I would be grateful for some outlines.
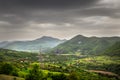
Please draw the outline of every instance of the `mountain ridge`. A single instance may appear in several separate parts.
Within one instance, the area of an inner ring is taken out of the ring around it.
[[[29,51],[30,53],[30,51],[34,52],[38,52],[40,48],[41,48],[45,49],[42,51],[45,51],[58,45],[59,44],[64,42],[66,40],[62,40],[55,38],[47,36],[43,36],[43,37],[35,39],[36,40],[24,41],[15,41],[4,43],[5,44],[4,46],[2,41],[0,44],[1,46],[0,47],[2,48],[14,50],[21,51]]]
[[[77,52],[77,53],[86,54],[95,54],[102,53],[102,51],[103,51],[107,48],[114,44],[115,42],[120,41],[120,37],[114,37],[116,36],[110,37],[87,37],[80,35],[78,35],[69,40],[61,44],[60,44],[51,50],[51,52],[59,51],[61,54],[67,54],[68,53],[73,54]]]

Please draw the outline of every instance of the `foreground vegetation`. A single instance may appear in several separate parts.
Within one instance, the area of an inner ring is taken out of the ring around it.
[[[115,80],[119,79],[115,77],[108,78],[108,76],[100,75],[92,72],[88,72],[83,70],[79,71],[71,71],[66,73],[62,72],[57,72],[53,71],[55,72],[49,70],[45,70],[41,69],[38,63],[33,63],[30,65],[29,66],[29,67],[25,69],[26,68],[19,68],[17,67],[13,64],[7,63],[3,63],[3,65],[1,67],[1,74],[11,75],[19,77],[23,77],[20,79],[24,78],[26,80]]]
[[[1,56],[0,57],[0,79],[4,78],[4,80],[10,80],[5,78],[6,77],[4,76],[9,75],[9,78],[15,80],[119,80],[120,66],[120,58],[119,56],[115,56],[113,57],[105,55],[93,56],[84,55],[76,54],[43,54],[39,55],[34,53],[30,53],[13,51],[12,50],[0,49],[0,55],[3,55]],[[95,70],[111,72],[115,73],[115,75],[106,74],[98,72],[95,72]],[[42,56],[41,60],[39,60],[39,57]],[[6,75],[2,75],[5,74],[7,74]]]

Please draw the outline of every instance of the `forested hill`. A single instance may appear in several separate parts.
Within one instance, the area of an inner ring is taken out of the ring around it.
[[[107,49],[105,50],[104,54],[111,56],[120,56],[120,41],[118,42],[117,42]]]
[[[57,50],[57,53],[61,53],[66,54],[68,53],[73,54],[77,52],[77,53],[86,54],[96,54],[104,52],[108,47],[112,46],[115,42],[120,41],[120,37],[87,37],[80,35],[78,35],[69,40],[64,43],[61,44],[56,47],[52,50],[52,52],[56,52]]]
[[[22,51],[37,52],[40,50],[41,47],[43,52],[44,51],[45,51],[50,49],[58,45],[59,44],[64,42],[66,40],[61,40],[56,38],[45,36],[42,37],[35,40],[27,41],[15,41],[11,42],[5,41],[0,43],[0,47],[5,49],[9,49],[13,50]]]

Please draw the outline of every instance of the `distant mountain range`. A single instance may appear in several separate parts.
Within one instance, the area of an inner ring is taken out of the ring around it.
[[[61,43],[65,42],[67,40],[61,40],[56,38],[45,36],[42,37],[35,40],[27,41],[15,41],[11,42],[7,41],[0,42],[0,48],[8,49],[20,51],[26,51],[33,52],[37,52],[41,50],[42,51],[46,51],[56,46]]]
[[[54,48],[52,49],[50,53],[54,53],[69,54],[67,53],[72,54],[76,53],[87,54],[96,54],[103,53],[106,49],[110,47],[117,42],[120,41],[120,37],[87,37],[80,35],[78,35],[69,40],[61,44],[60,44]],[[120,47],[119,48],[120,50]]]
[[[78,35],[69,40],[61,40],[56,38],[45,36],[42,37],[34,40],[28,41],[16,41],[10,42],[8,41],[0,42],[0,48],[15,50],[20,51],[37,52],[41,50],[41,51],[49,53],[68,54],[73,54],[77,53],[86,54],[97,54],[102,53],[109,54],[116,52],[117,52],[116,55],[120,50],[120,37],[86,37],[82,35]]]

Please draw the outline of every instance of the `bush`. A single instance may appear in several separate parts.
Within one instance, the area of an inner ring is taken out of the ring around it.
[[[67,80],[66,74],[65,76],[62,72],[62,74],[56,74],[51,76],[52,80]]]
[[[29,73],[26,78],[26,80],[42,80],[43,76],[43,74],[39,67],[39,65],[36,64],[32,66],[34,67],[29,71]]]
[[[9,63],[4,63],[1,65],[0,72],[2,74],[7,74],[8,75],[12,73],[14,69],[12,65]]]
[[[68,80],[80,80],[79,77],[76,72],[71,72],[69,76],[68,75]]]
[[[15,76],[18,76],[18,69],[16,67],[9,63],[1,63],[0,72],[2,74],[11,75]]]

